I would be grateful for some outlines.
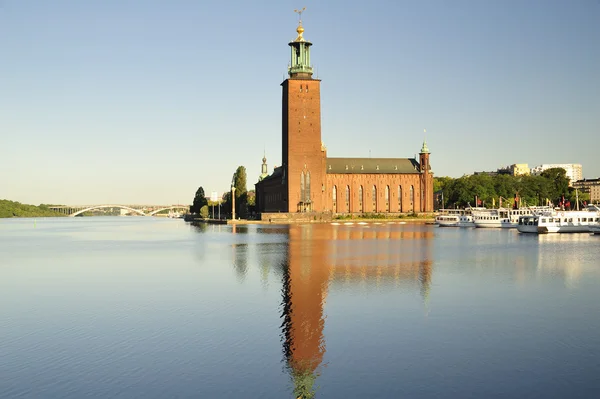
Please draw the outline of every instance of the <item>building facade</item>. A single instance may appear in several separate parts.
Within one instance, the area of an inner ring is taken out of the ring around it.
[[[424,142],[418,158],[328,158],[326,148],[322,141],[321,132],[320,80],[313,78],[313,70],[310,61],[310,42],[303,37],[304,29],[300,20],[296,39],[289,43],[291,50],[291,62],[288,70],[289,78],[282,83],[282,165],[256,183],[256,206],[259,213],[304,213],[308,212],[325,213],[388,213],[433,212],[433,177],[429,163],[430,151]]]
[[[570,180],[570,185],[572,186],[574,182],[582,179],[583,177],[581,164],[542,164],[531,169],[531,175],[540,175],[544,171],[548,169],[555,168],[562,168],[566,171],[566,175]]]
[[[530,173],[530,169],[528,165],[529,164],[514,164],[510,166],[511,175],[515,176],[524,175],[529,175]]]
[[[590,196],[590,202],[595,204],[600,203],[600,178],[595,179],[584,179],[573,182],[573,187],[579,190],[584,193],[588,193]]]

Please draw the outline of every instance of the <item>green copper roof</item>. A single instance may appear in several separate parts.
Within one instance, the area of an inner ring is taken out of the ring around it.
[[[420,165],[415,159],[409,158],[326,158],[327,168],[326,173],[331,174],[413,174],[420,173]]]
[[[419,153],[424,154],[425,154],[429,153],[429,149],[428,149],[426,141],[424,141],[422,147],[421,152]]]
[[[310,60],[310,47],[312,44],[303,37],[304,27],[303,29],[301,21],[297,29],[298,35],[296,39],[289,43],[291,50],[291,61],[288,70],[290,77],[295,77],[300,76],[306,78],[312,76],[313,70]]]

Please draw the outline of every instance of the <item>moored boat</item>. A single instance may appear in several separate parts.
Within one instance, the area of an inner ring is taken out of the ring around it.
[[[532,215],[521,216],[518,221],[517,230],[522,233],[542,234],[553,233],[582,233],[591,232],[600,224],[600,212],[596,209],[591,208],[581,211],[555,211]]]
[[[486,209],[484,208],[473,208],[469,207],[464,209],[440,209],[438,214],[435,219],[435,223],[440,227],[474,227],[472,214],[473,210],[478,209]]]
[[[530,207],[514,209],[506,208],[490,209],[480,210],[473,212],[473,220],[475,227],[482,228],[516,228],[520,217],[534,215],[552,211],[552,207],[540,206],[533,206]]]

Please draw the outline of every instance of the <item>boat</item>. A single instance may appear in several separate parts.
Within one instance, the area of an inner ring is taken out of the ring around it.
[[[595,223],[597,224],[591,225],[589,227],[590,234],[591,233],[595,235],[600,235],[600,223]]]
[[[474,210],[482,210],[486,208],[473,208],[469,207],[464,209],[440,209],[438,214],[435,219],[435,224],[441,227],[474,227],[472,214]]]
[[[552,211],[554,208],[547,206],[530,206],[532,207],[519,208],[517,209],[504,208],[477,210],[473,212],[473,222],[476,228],[516,228],[520,217],[540,214]]]
[[[584,210],[568,211],[555,211],[532,215],[521,216],[518,221],[517,230],[521,233],[543,234],[552,233],[588,233],[594,231],[600,223],[600,208],[593,206]]]

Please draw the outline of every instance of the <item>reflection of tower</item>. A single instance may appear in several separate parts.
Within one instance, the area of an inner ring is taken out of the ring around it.
[[[426,226],[409,227],[396,225],[371,226],[367,229],[357,226],[347,228],[322,224],[290,225],[288,229],[288,263],[283,265],[283,344],[285,356],[294,384],[294,398],[312,398],[315,393],[315,382],[325,353],[324,320],[324,304],[330,284],[359,285],[380,289],[396,289],[399,283],[418,286],[426,304],[432,280],[432,261],[431,251],[433,230]]]
[[[294,397],[309,398],[314,396],[314,383],[318,374],[317,369],[322,361],[325,350],[323,331],[324,326],[323,307],[329,280],[329,270],[328,265],[324,264],[323,247],[314,241],[312,226],[295,226],[290,229],[288,258],[289,262],[284,272],[283,305],[283,316],[284,350],[287,362],[291,372],[294,383]]]

